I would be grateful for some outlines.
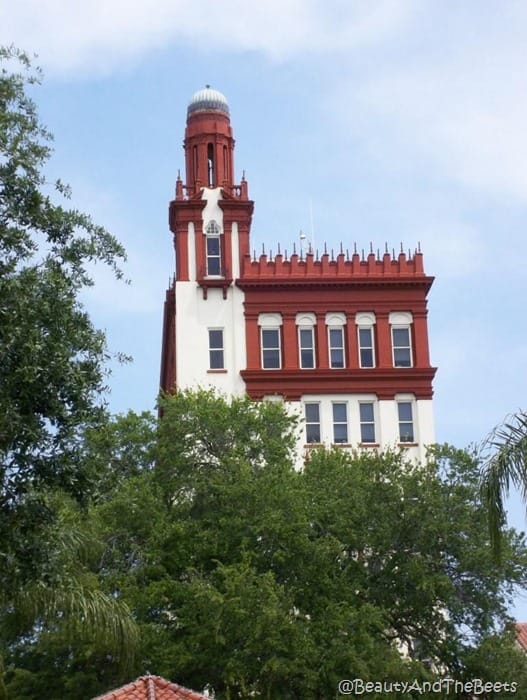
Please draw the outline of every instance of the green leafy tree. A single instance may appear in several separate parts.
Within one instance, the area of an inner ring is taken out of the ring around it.
[[[63,206],[70,192],[61,182],[49,183],[43,173],[51,152],[51,135],[41,124],[28,92],[41,78],[25,54],[12,48],[0,48],[0,618],[4,623],[14,610],[41,622],[69,613],[85,622],[84,629],[109,629],[123,622],[123,607],[98,594],[96,585],[88,585],[81,575],[72,581],[56,568],[58,552],[62,551],[57,494],[66,493],[81,502],[89,493],[92,473],[83,460],[83,434],[104,425],[107,419],[102,398],[105,389],[107,350],[104,334],[95,328],[79,300],[80,291],[91,284],[90,269],[96,262],[108,265],[118,278],[122,275],[119,266],[125,253],[114,237],[80,211]]]
[[[141,630],[140,667],[195,688],[211,687],[219,698],[301,698],[336,697],[338,680],[349,676],[372,680],[434,679],[439,671],[462,679],[485,670],[484,678],[499,680],[503,658],[510,658],[510,668],[525,671],[525,660],[511,653],[510,638],[502,633],[508,623],[507,608],[517,588],[526,585],[527,553],[523,537],[510,530],[504,534],[502,561],[497,566],[488,545],[488,515],[479,490],[480,465],[474,456],[452,448],[438,448],[425,466],[408,464],[402,454],[350,454],[342,450],[312,452],[303,472],[293,469],[294,424],[276,403],[254,403],[244,399],[225,400],[207,391],[183,392],[163,400],[163,418],[159,426],[155,469],[148,449],[136,451],[143,464],[92,509],[92,518],[106,544],[98,572],[104,588],[120,595],[133,610]],[[123,467],[109,456],[103,462]],[[125,454],[115,445],[113,455]]]

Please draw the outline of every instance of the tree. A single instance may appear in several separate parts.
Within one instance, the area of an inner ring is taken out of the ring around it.
[[[501,563],[497,567],[488,546],[486,510],[479,494],[479,460],[464,451],[439,447],[426,465],[407,464],[403,454],[348,453],[340,450],[312,452],[303,472],[293,469],[294,424],[279,404],[230,399],[202,391],[195,394],[186,391],[164,400],[153,469],[151,451],[132,449],[141,461],[136,470],[122,469],[128,458],[116,442],[101,463],[113,464],[118,474],[131,473],[91,509],[91,518],[106,546],[98,571],[103,588],[118,593],[132,608],[141,630],[140,666],[194,688],[212,688],[219,699],[257,697],[278,699],[335,697],[338,680],[353,674],[366,680],[385,678],[396,680],[433,679],[438,670],[464,680],[485,668],[487,678],[499,680],[505,659],[510,659],[511,673],[525,673],[525,660],[513,655],[507,633],[507,607],[517,587],[527,584],[527,550],[523,537],[511,531],[505,533]],[[127,444],[144,432],[144,427],[126,435]],[[127,431],[114,429],[114,439]]]
[[[481,488],[483,497],[489,510],[489,529],[491,541],[496,556],[499,560],[501,550],[502,528],[506,520],[504,505],[504,499],[508,496],[511,485],[518,490],[527,506],[527,413],[520,412],[505,421],[503,425],[496,427],[487,439],[485,445],[487,454],[491,452],[484,462],[481,478]]]
[[[50,184],[43,173],[51,152],[51,134],[40,124],[35,105],[26,92],[41,79],[25,54],[13,48],[0,48],[0,543],[0,631],[11,613],[32,610],[34,619],[43,620],[74,612],[94,627],[104,619],[107,631],[116,623],[121,624],[121,641],[130,630],[123,606],[100,596],[95,585],[87,585],[82,576],[68,581],[67,573],[55,568],[62,534],[57,528],[61,511],[57,506],[62,493],[82,502],[89,495],[91,470],[82,459],[83,432],[103,426],[107,420],[102,397],[105,389],[107,350],[104,334],[95,328],[79,300],[80,291],[91,284],[90,267],[98,262],[107,265],[121,278],[120,264],[125,252],[117,240],[85,214],[55,202],[69,197],[69,189],[59,181]]]

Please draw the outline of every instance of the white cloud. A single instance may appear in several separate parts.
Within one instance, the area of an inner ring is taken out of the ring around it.
[[[60,75],[109,73],[155,49],[164,48],[172,42],[182,41],[197,47],[238,51],[253,50],[262,52],[272,59],[279,60],[311,51],[342,50],[378,41],[398,30],[410,18],[414,5],[413,0],[359,0],[353,3],[342,0],[328,4],[318,0],[263,0],[254,3],[243,0],[225,0],[221,3],[207,0],[93,0],[89,2],[77,0],[19,0],[0,7],[0,43],[14,43],[21,48],[38,53],[47,73]]]
[[[343,94],[347,103],[343,109],[357,138],[369,144],[370,151],[385,162],[416,171],[425,168],[450,181],[497,198],[509,197],[520,202],[527,202],[527,129],[527,75],[524,69],[527,59],[527,45],[517,26],[524,27],[527,20],[527,5],[512,3],[506,5],[508,13],[502,13],[497,6],[472,29],[469,16],[458,16],[455,29],[442,27],[440,21],[446,18],[446,12],[437,17],[437,35],[424,35],[431,45],[398,53],[391,65],[386,61],[350,80],[349,89],[339,88],[333,103],[342,103]]]

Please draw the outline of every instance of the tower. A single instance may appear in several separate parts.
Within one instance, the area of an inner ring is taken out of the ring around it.
[[[424,457],[426,445],[434,442],[432,403],[434,368],[430,366],[427,324],[427,295],[434,279],[424,274],[422,252],[391,251],[360,253],[341,247],[336,254],[333,250],[281,253],[251,258],[249,240],[253,203],[249,200],[246,180],[234,185],[234,142],[227,101],[222,94],[208,87],[194,94],[188,106],[185,139],[185,184],[177,177],[175,199],[170,203],[169,218],[176,255],[176,274],[165,300],[161,377],[161,388],[166,391],[185,387],[212,386],[229,395],[247,394],[255,400],[283,400],[287,408],[303,417],[300,449],[322,444],[369,449],[402,446],[418,459]]]

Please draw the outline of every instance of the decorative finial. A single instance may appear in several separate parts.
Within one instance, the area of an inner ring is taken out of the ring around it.
[[[206,89],[210,89],[211,87],[211,85],[210,84],[206,84],[205,87]]]

